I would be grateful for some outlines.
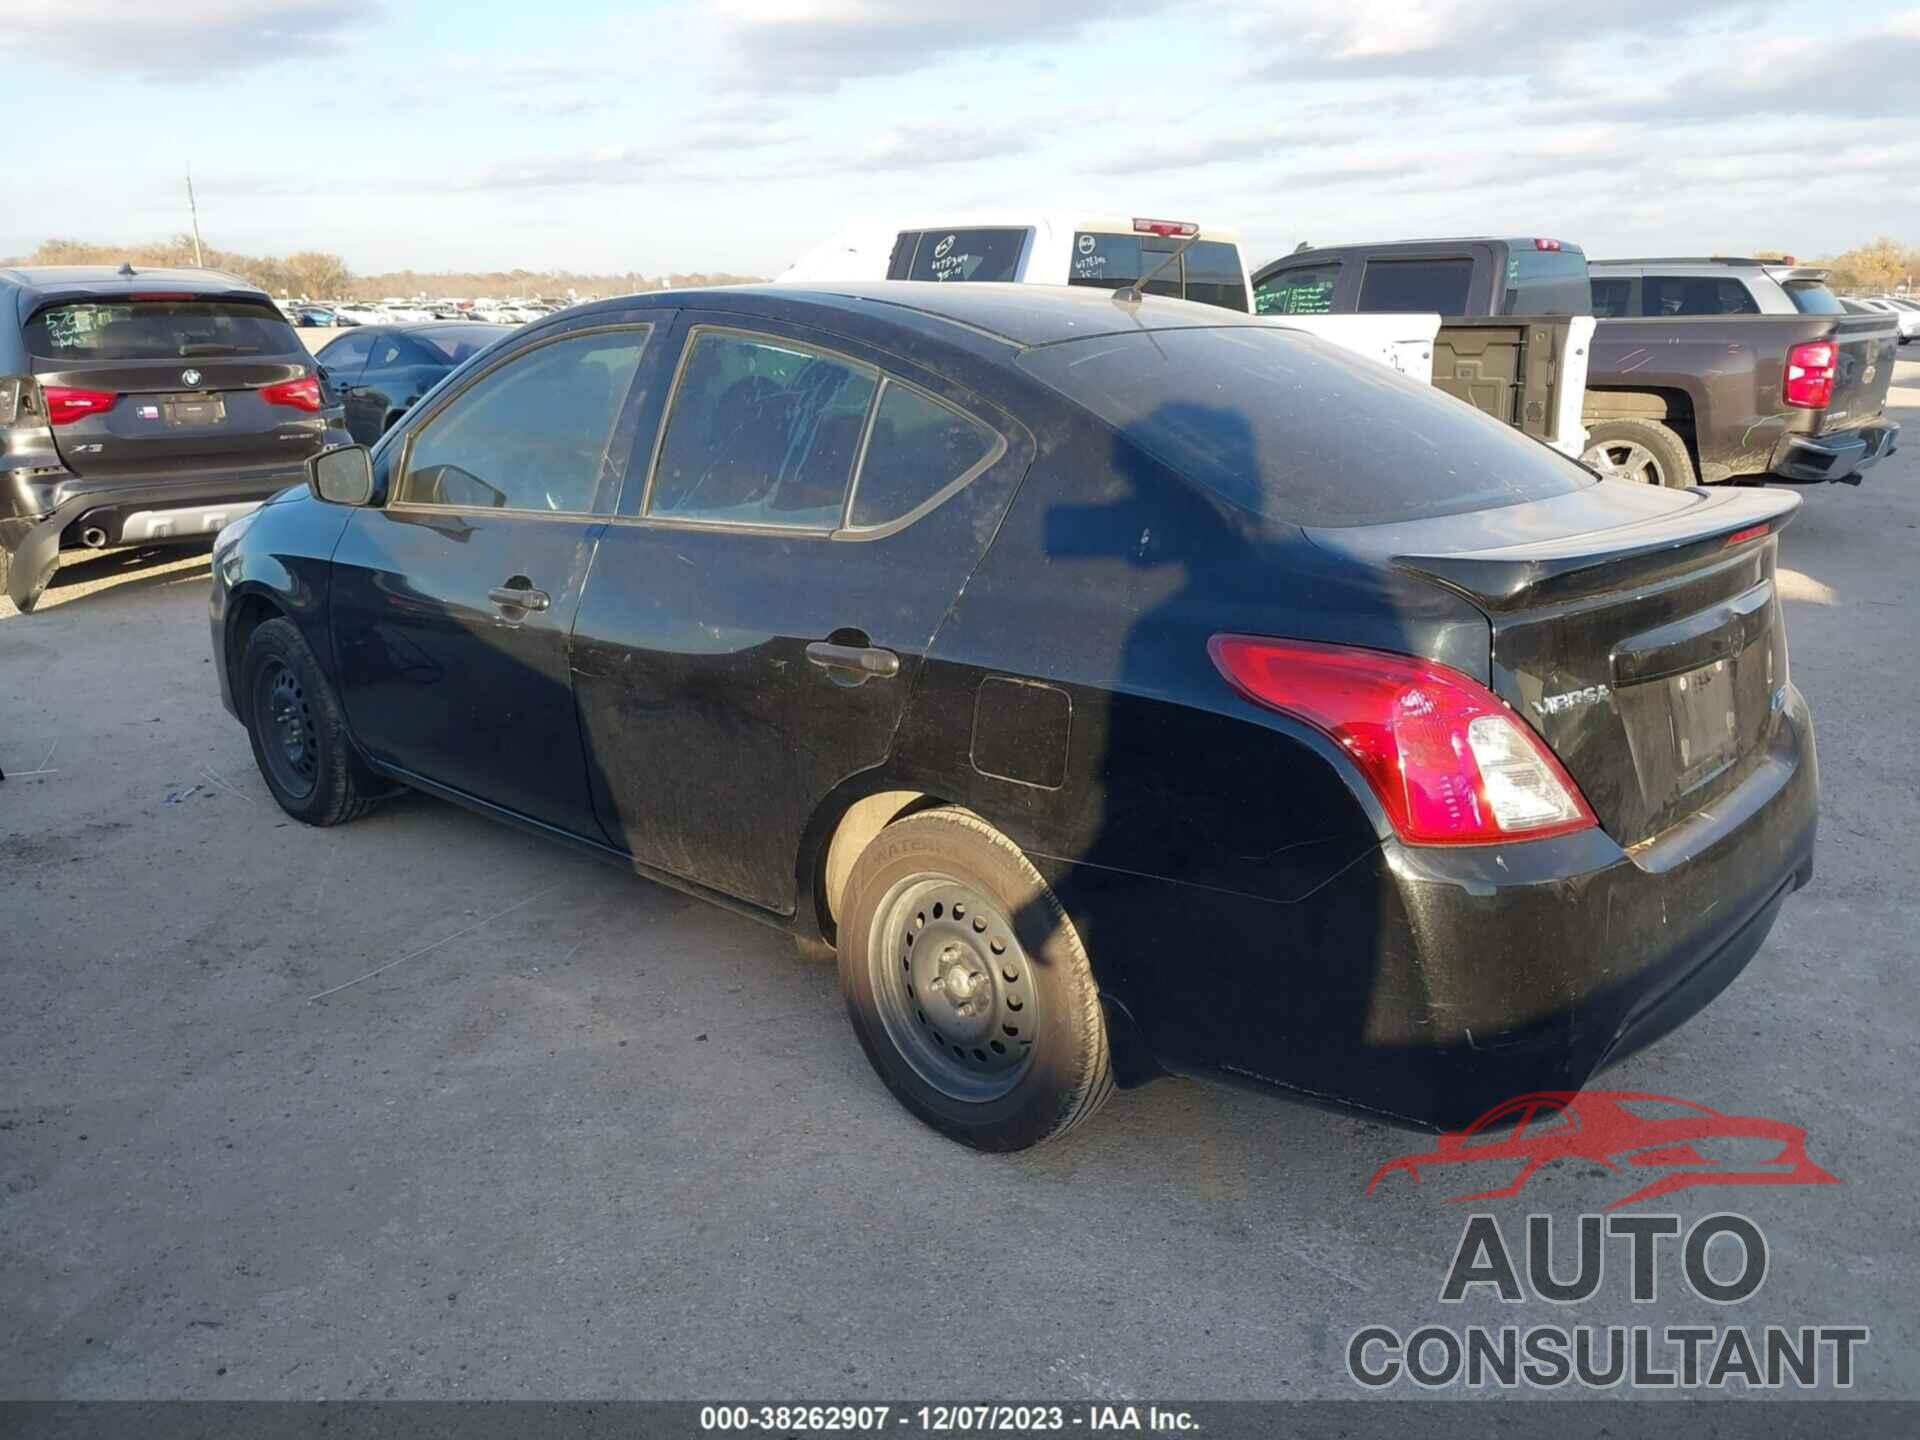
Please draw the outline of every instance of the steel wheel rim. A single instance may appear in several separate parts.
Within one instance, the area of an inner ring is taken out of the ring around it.
[[[1006,915],[980,891],[949,877],[920,873],[893,884],[877,908],[867,947],[869,974],[879,1017],[895,1048],[919,1078],[950,1099],[982,1104],[1005,1097],[1028,1071],[1039,1019],[1039,1000],[1030,965]]]
[[[263,667],[256,681],[253,711],[259,733],[260,746],[273,779],[287,792],[298,797],[310,794],[317,782],[318,752],[310,701],[298,676],[285,663],[275,660]]]
[[[1659,485],[1665,481],[1658,460],[1646,446],[1633,441],[1605,441],[1590,447],[1582,458],[1604,477],[1636,483]]]

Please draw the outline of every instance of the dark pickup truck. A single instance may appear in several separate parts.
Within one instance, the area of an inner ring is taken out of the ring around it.
[[[1883,415],[1899,341],[1894,316],[1849,314],[1825,286],[1826,271],[1760,260],[1715,258],[1591,262],[1590,275],[1597,326],[1587,379],[1588,462],[1603,471],[1674,486],[1762,474],[1790,480],[1859,482],[1860,474],[1894,450],[1899,427]]]
[[[1267,313],[1363,313],[1371,309],[1436,309],[1444,316],[1557,317],[1582,312],[1570,293],[1585,276],[1591,312],[1598,322],[1586,366],[1582,460],[1604,474],[1675,487],[1749,476],[1852,482],[1895,449],[1899,427],[1883,415],[1899,338],[1894,317],[1850,314],[1825,286],[1826,272],[1789,263],[1720,258],[1587,261],[1577,246],[1557,240],[1481,239],[1354,244],[1301,250],[1266,265],[1253,276],[1256,308]]]

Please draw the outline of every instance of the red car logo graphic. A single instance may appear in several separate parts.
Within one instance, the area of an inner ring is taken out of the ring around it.
[[[1442,1134],[1433,1149],[1397,1159],[1377,1169],[1368,1186],[1368,1194],[1391,1172],[1406,1171],[1419,1183],[1425,1168],[1464,1163],[1519,1167],[1506,1185],[1450,1197],[1450,1202],[1477,1201],[1516,1195],[1539,1169],[1556,1160],[1585,1161],[1613,1170],[1661,1170],[1666,1172],[1603,1208],[1612,1209],[1698,1186],[1743,1185],[1838,1185],[1839,1179],[1807,1157],[1803,1128],[1759,1117],[1726,1115],[1696,1103],[1662,1095],[1619,1091],[1552,1091],[1523,1095],[1496,1105],[1463,1130]]]

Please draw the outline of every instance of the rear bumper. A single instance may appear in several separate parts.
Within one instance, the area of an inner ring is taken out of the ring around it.
[[[1366,1111],[1424,1128],[1459,1128],[1514,1094],[1571,1089],[1692,1017],[1739,974],[1766,939],[1785,897],[1811,878],[1817,822],[1817,768],[1811,724],[1802,697],[1790,688],[1772,748],[1738,789],[1692,820],[1627,853],[1599,831],[1510,846],[1434,847],[1381,846],[1311,896],[1286,904],[1165,885],[1152,908],[1173,910],[1177,925],[1146,912],[1079,915],[1101,982],[1141,1025],[1147,1050],[1168,1070],[1286,1091],[1310,1101]],[[1093,901],[1075,875],[1063,874],[1055,887]],[[1131,954],[1133,934],[1157,942],[1158,955]]]
[[[1814,435],[1787,435],[1775,446],[1768,472],[1779,478],[1803,481],[1849,481],[1895,451],[1900,425],[1884,420],[1857,429]]]
[[[304,481],[303,461],[260,469],[165,480],[131,477],[102,480],[67,479],[58,486],[51,511],[0,520],[0,548],[8,552],[7,593],[19,609],[30,612],[57,567],[59,551],[87,545],[133,544],[185,539],[212,533],[277,492]]]

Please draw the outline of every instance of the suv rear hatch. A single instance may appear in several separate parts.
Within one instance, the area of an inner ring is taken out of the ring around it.
[[[285,318],[256,298],[213,294],[164,293],[61,298],[36,310],[25,327],[26,348],[47,404],[55,445],[67,469],[87,479],[109,479],[137,471],[142,477],[254,470],[281,464],[295,466],[319,447],[326,426],[318,411],[324,403],[310,358]]]
[[[1325,548],[1413,572],[1468,598],[1488,616],[1491,631],[1490,686],[1533,726],[1573,776],[1606,832],[1625,848],[1653,838],[1734,790],[1768,755],[1786,698],[1787,652],[1774,578],[1778,532],[1800,503],[1797,496],[1771,490],[1678,491],[1604,482],[1571,493],[1510,506],[1388,525],[1308,531]]]

